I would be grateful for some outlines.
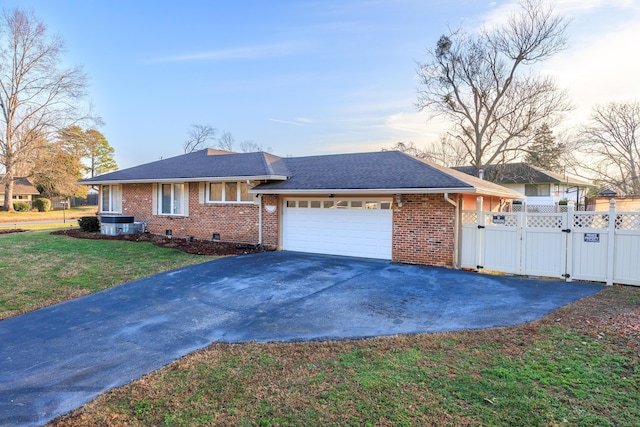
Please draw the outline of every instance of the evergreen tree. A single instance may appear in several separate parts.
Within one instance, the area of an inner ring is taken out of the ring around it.
[[[562,157],[565,151],[565,145],[556,141],[556,139],[547,123],[545,123],[536,129],[534,139],[526,151],[525,161],[532,166],[536,166],[554,172],[561,173],[563,169],[562,161]]]

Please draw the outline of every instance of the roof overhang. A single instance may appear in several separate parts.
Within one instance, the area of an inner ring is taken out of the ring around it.
[[[248,191],[252,194],[267,194],[290,195],[296,195],[309,194],[313,195],[344,194],[352,195],[359,194],[367,195],[372,194],[441,194],[445,193],[454,194],[472,194],[492,196],[503,197],[514,199],[525,199],[524,195],[505,188],[505,191],[493,190],[480,190],[474,187],[452,188],[413,188],[377,189],[373,188],[367,189],[283,189],[262,189],[254,187]]]
[[[108,180],[90,180],[92,181],[83,180],[76,183],[79,185],[103,185],[126,184],[151,183],[174,183],[197,182],[205,182],[246,181],[253,181],[272,180],[283,181],[287,179],[287,176],[275,175],[263,175],[261,176],[242,176],[220,177],[181,177],[157,179],[130,179]]]

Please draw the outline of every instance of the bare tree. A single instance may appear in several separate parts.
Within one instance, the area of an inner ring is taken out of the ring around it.
[[[211,147],[207,142],[214,138],[217,131],[216,129],[209,125],[202,125],[192,124],[188,133],[188,137],[183,146],[185,154]]]
[[[413,141],[405,142],[398,142],[392,146],[389,150],[394,150],[402,152],[418,158],[422,159],[448,167],[463,166],[466,162],[466,154],[460,145],[456,144],[451,141],[451,137],[447,134],[443,134],[437,142],[429,144],[422,149],[418,148]],[[383,148],[382,151],[388,151]]]
[[[245,153],[254,152],[258,152],[265,151],[265,150],[262,145],[256,143],[252,140],[245,140],[240,143],[240,148],[241,152]],[[266,151],[270,152],[271,151],[272,151],[271,147],[267,147]]]
[[[580,150],[584,157],[583,166],[589,170],[595,181],[612,188],[624,195],[640,195],[640,103],[636,101],[612,103],[594,108],[589,124],[584,127],[580,134]]]
[[[234,147],[235,140],[233,136],[230,132],[226,131],[224,131],[218,140],[217,145],[217,147],[223,150],[229,151],[233,151]]]
[[[12,210],[13,180],[17,167],[33,154],[37,145],[46,140],[46,136],[64,127],[77,118],[77,100],[85,95],[86,78],[79,68],[60,69],[64,47],[64,41],[59,37],[48,35],[44,24],[31,14],[17,9],[2,13],[0,20],[0,163],[5,169],[4,185],[5,189],[4,210]]]
[[[522,0],[520,13],[509,17],[505,24],[494,28],[482,29],[478,34],[470,35],[461,30],[454,31],[440,37],[434,50],[429,52],[430,61],[421,65],[418,72],[421,82],[417,104],[418,108],[448,118],[453,124],[452,136],[463,148],[467,158],[477,171],[492,163],[507,162],[520,156],[522,148],[528,144],[537,125],[545,121],[551,124],[561,113],[570,109],[565,92],[558,89],[553,78],[537,76],[530,71],[526,73],[527,68],[544,61],[565,47],[565,37],[567,22],[554,14],[552,8],[544,8],[540,0]]]

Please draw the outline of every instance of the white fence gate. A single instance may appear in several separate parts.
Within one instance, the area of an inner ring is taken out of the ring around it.
[[[568,281],[573,279],[625,284],[640,286],[640,212],[616,212],[614,202],[608,212],[576,212],[570,202],[567,212],[558,213],[498,212],[484,212],[480,203],[477,211],[462,211],[460,264],[462,268],[484,269],[514,274],[564,278]]]

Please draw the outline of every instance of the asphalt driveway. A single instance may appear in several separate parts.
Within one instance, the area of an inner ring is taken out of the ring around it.
[[[216,342],[328,340],[411,333],[423,333],[513,325],[534,320],[561,306],[600,291],[601,285],[481,275],[475,273],[428,267],[403,265],[384,261],[283,252],[269,252],[260,254],[226,258],[147,278],[0,322],[0,426],[41,425],[84,404],[106,390],[123,385],[190,352]]]

